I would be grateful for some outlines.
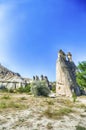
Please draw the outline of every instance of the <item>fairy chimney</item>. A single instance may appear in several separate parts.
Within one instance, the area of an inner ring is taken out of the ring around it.
[[[58,53],[58,58],[56,64],[56,94],[58,95],[62,95],[71,97],[73,92],[77,93],[76,94],[76,95],[80,95],[80,89],[76,82],[76,67],[73,61],[72,60],[72,54],[70,52],[66,55],[61,49]]]

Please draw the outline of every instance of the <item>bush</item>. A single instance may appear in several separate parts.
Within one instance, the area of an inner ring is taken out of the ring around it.
[[[29,93],[31,89],[31,86],[32,85],[28,84],[24,87],[20,87],[17,91],[21,93]]]
[[[34,96],[48,96],[50,92],[50,88],[49,90],[48,86],[45,81],[36,81],[32,83],[31,90],[32,94],[34,94]]]
[[[18,93],[16,92],[23,93],[30,93],[31,89],[31,85],[29,84],[28,83],[25,87],[21,87],[17,89],[9,88],[11,89],[6,88],[2,89],[0,89],[0,92],[4,92],[13,93]]]
[[[76,77],[77,75],[76,81],[77,79],[77,82],[81,88],[82,89],[86,89],[86,61],[83,61],[79,63],[77,67],[77,74]]]
[[[16,93],[18,91],[15,89],[11,89],[13,88],[7,90],[9,91],[7,92],[12,93]]]

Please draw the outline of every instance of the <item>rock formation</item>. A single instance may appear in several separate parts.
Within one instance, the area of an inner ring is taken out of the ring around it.
[[[70,52],[66,55],[61,49],[58,53],[58,58],[56,64],[56,91],[57,95],[62,95],[69,96],[71,97],[73,92],[77,93],[75,94],[79,96],[80,94],[80,89],[77,83],[76,82],[76,67],[73,61],[72,60],[72,54]]]
[[[25,86],[29,81],[30,83],[30,79],[28,82],[28,79],[22,78],[20,74],[19,73],[15,73],[6,68],[0,64],[0,89],[6,88],[11,89],[15,89],[21,87],[25,87]]]
[[[50,84],[47,76],[45,76],[41,75],[40,78],[36,75],[37,76],[33,76],[33,81],[45,81],[48,86],[50,89],[51,91],[52,87],[51,84]]]

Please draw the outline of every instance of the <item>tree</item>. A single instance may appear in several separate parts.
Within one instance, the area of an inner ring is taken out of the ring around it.
[[[77,67],[77,82],[82,89],[85,89],[86,87],[86,61],[83,61],[79,63]]]

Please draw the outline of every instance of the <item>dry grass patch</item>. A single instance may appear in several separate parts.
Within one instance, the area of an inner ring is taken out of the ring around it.
[[[8,94],[5,93],[4,95],[4,93],[0,95],[0,112],[2,109],[6,110],[4,109],[8,109],[9,112],[10,108],[14,109],[12,110],[21,109],[26,109],[28,108],[36,113],[41,114],[41,112],[43,117],[43,111],[45,116],[46,115],[57,118],[61,116],[65,115],[71,112],[73,108],[81,108],[85,109],[86,107],[84,104],[73,103],[70,99],[63,97],[58,97],[53,99],[53,98],[37,97],[31,96],[33,95],[29,96],[26,94],[10,94],[6,93]]]
[[[5,94],[1,96],[1,100],[4,99],[8,100],[12,98],[11,97],[9,94]]]
[[[59,103],[61,105],[67,106],[68,107],[72,107],[70,108],[74,107],[75,104],[70,100],[66,98],[64,98],[64,99],[60,97],[61,98],[57,98],[57,103]]]
[[[22,109],[20,110],[25,109],[28,107],[27,103],[25,103],[25,101],[23,102],[22,100],[26,100],[25,99],[23,96],[22,98],[14,97],[11,95],[7,94],[3,94],[2,96],[1,94],[0,101],[0,110],[1,112],[4,108],[4,110],[7,109],[8,109],[9,112],[10,108],[14,109],[12,110],[18,109]],[[21,100],[19,100],[20,98]]]
[[[15,108],[22,109],[26,109],[27,107],[28,106],[24,104],[11,101],[11,102],[2,101],[1,103],[0,101],[0,109]]]
[[[66,107],[60,108],[59,109],[53,108],[49,106],[47,108],[43,113],[43,115],[47,117],[48,118],[55,119],[59,119],[64,116],[70,114],[68,113],[75,112],[71,109]]]
[[[20,100],[27,100],[27,98],[25,97],[21,97]]]
[[[50,98],[47,98],[42,102],[46,105],[56,105],[54,104],[55,102],[56,101]]]
[[[84,109],[86,112],[86,105],[81,103],[77,104],[75,104],[76,109],[77,108]]]

